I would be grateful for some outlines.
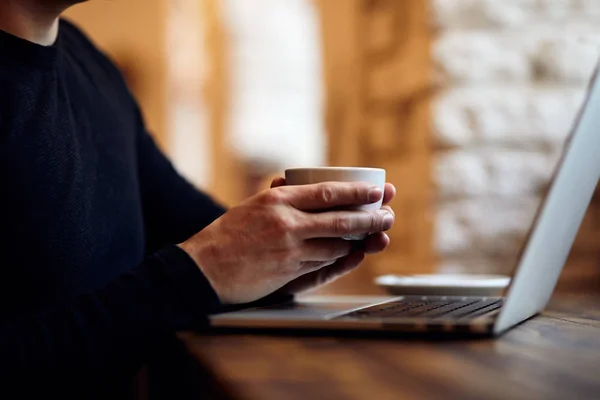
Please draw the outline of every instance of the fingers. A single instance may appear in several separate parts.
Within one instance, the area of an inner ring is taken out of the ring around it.
[[[351,271],[355,269],[361,264],[365,257],[365,254],[362,252],[354,252],[349,255],[343,259],[339,261],[339,266],[336,266],[332,271],[328,272],[328,277],[331,281],[332,279],[336,279],[342,275],[344,275]]]
[[[310,239],[304,242],[302,251],[303,255],[301,257],[304,270],[316,270],[330,265],[354,252],[358,251],[367,254],[374,254],[384,251],[390,243],[390,238],[385,232],[379,232],[368,236],[362,243],[353,242],[341,239]]]
[[[311,261],[320,262],[334,260],[348,255],[352,249],[352,243],[349,241],[341,239],[310,239],[303,242],[301,250],[301,261]]]
[[[339,260],[333,264],[307,273],[292,281],[279,290],[280,292],[286,294],[295,294],[310,290],[329,283],[350,272],[359,266],[365,257],[363,252],[357,251],[359,252],[353,252],[347,256]]]
[[[366,254],[373,254],[381,252],[386,249],[390,242],[390,238],[386,233],[382,232],[378,232],[368,236],[364,241],[363,245],[363,249]]]
[[[302,271],[306,272],[311,271],[315,271],[331,265],[335,263],[337,260],[333,259],[335,260],[325,261],[309,261],[303,262],[301,263],[301,267]]]
[[[281,177],[275,177],[271,183],[270,188],[274,188],[282,186],[285,186],[285,178]]]
[[[387,204],[392,201],[396,194],[396,189],[394,185],[388,182],[385,185],[383,197],[383,204]],[[278,178],[274,178],[270,186],[272,188],[280,187],[286,184],[285,178],[281,177],[276,177]],[[363,204],[369,204],[368,202]],[[349,204],[352,205],[357,205],[355,204]],[[298,209],[303,209],[302,207]],[[320,209],[325,209],[324,207]],[[333,206],[328,208],[335,207]],[[374,202],[379,200],[375,200]],[[308,210],[308,208],[305,209]]]
[[[390,229],[394,222],[394,215],[384,208],[375,212],[357,211],[342,211],[326,212],[315,214],[305,214],[304,219],[305,222],[299,227],[299,234],[305,238],[337,238],[349,235],[361,234],[375,232],[385,231]]]
[[[392,201],[396,194],[396,189],[394,185],[388,182],[385,185],[383,197],[383,204],[387,204]],[[278,187],[285,186],[286,182],[284,177],[275,177],[271,183],[270,188],[274,188]]]
[[[389,212],[393,215],[395,216],[395,212],[393,210],[390,206],[382,206],[381,209]]]
[[[361,264],[365,257],[364,252],[354,252],[330,266],[322,268],[307,275],[313,275],[305,281],[306,290],[318,287],[324,285],[333,281],[357,268]]]
[[[392,201],[396,194],[396,189],[394,185],[390,183],[386,183],[385,186],[383,201],[383,204],[387,204]]]
[[[338,207],[357,206],[369,204],[377,202],[382,199],[383,195],[381,188],[367,183],[355,182],[325,182],[323,183],[286,187],[286,197],[290,205],[300,210],[309,211],[330,209]]]

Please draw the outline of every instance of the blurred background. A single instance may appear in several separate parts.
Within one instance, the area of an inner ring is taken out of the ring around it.
[[[372,281],[377,275],[440,272],[510,273],[584,95],[587,84],[600,53],[600,3],[596,0],[96,0],[76,6],[68,14],[117,62],[142,107],[149,130],[183,175],[229,206],[264,188],[287,167],[328,165],[384,167],[399,193],[393,204],[397,216],[389,252],[369,258],[363,267],[324,290],[337,293],[377,293]],[[564,290],[600,289],[600,201],[593,200],[560,283]]]

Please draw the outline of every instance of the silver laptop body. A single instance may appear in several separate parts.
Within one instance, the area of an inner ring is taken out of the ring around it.
[[[495,298],[411,296],[374,298],[353,296],[348,297],[330,296],[300,298],[293,302],[246,309],[210,316],[210,325],[217,328],[332,330],[456,333],[498,335],[540,312],[547,304],[553,292],[576,235],[600,177],[600,81],[597,67],[590,84],[586,97],[565,145],[562,157],[557,166],[545,197],[540,206],[514,271],[511,283],[503,297]]]

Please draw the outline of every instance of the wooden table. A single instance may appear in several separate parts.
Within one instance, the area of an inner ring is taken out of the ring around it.
[[[498,339],[444,340],[313,337],[300,337],[244,334],[214,335],[183,333],[180,337],[195,368],[196,388],[204,397],[258,400],[281,399],[513,399],[600,399],[600,296],[570,296],[555,297],[544,314],[519,325]]]

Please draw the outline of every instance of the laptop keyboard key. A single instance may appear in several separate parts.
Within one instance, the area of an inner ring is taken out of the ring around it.
[[[388,303],[370,307],[349,313],[341,317],[362,318],[375,318],[379,319],[398,318],[426,318],[431,319],[435,318],[452,319],[470,318],[481,315],[499,308],[502,306],[502,300],[495,299],[461,300],[406,300]]]
[[[381,317],[398,317],[400,316],[404,318],[409,317],[413,317],[422,315],[426,313],[440,308],[441,307],[448,305],[449,301],[436,301],[430,302],[407,310],[403,310],[396,312],[384,313]]]
[[[424,316],[430,318],[435,318],[446,315],[451,312],[471,305],[477,303],[478,301],[461,301],[457,302],[454,302],[438,308],[426,313]]]
[[[501,307],[501,300],[494,299],[479,301],[468,306],[455,310],[443,315],[444,318],[455,319],[459,319],[467,317],[471,317],[474,313],[478,312],[478,316],[482,314],[481,311],[486,312],[489,307],[499,305],[495,308]]]

